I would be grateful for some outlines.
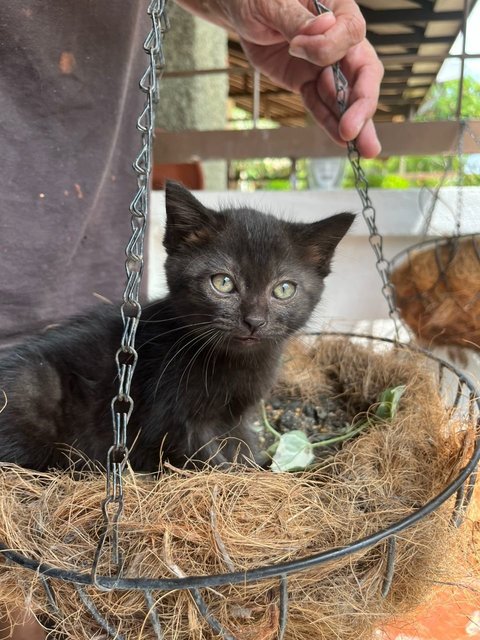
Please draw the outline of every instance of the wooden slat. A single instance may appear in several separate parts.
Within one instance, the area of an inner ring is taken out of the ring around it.
[[[463,17],[463,11],[439,11],[437,12],[433,10],[433,4],[428,9],[424,8],[416,9],[390,9],[374,10],[363,7],[360,8],[368,25],[379,24],[404,23],[414,22],[425,23],[433,21],[461,21]]]
[[[155,163],[175,163],[188,162],[199,159],[204,160],[223,159],[227,160],[266,157],[325,157],[342,156],[345,152],[328,138],[319,127],[292,128],[281,127],[277,129],[262,129],[242,131],[205,131],[159,132],[155,141],[154,156]],[[378,123],[377,128],[383,149],[382,156],[399,155],[422,155],[442,153],[456,153],[459,124],[454,121],[442,122],[416,123]],[[479,153],[480,149],[467,132],[464,142],[464,153]],[[480,140],[480,120],[470,122],[471,129]]]
[[[379,34],[378,34],[369,31],[366,36],[373,46],[413,45],[432,44],[451,44],[452,40],[452,36],[437,36],[428,38],[423,35],[425,34],[417,33]]]

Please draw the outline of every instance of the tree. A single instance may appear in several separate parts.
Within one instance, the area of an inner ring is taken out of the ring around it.
[[[407,171],[402,175],[398,175],[400,170],[399,158],[392,157],[385,161],[373,160],[363,162],[363,168],[371,185],[386,188],[404,188],[426,186],[434,187],[438,185],[440,181],[445,185],[458,185],[469,186],[480,185],[480,174],[465,172],[467,160],[463,157],[463,167],[464,171],[460,172],[460,157],[439,155],[431,156],[409,156],[404,159],[403,167]],[[420,121],[450,120],[455,118],[456,114],[460,84],[459,80],[450,80],[442,83],[437,83],[432,86],[427,96],[426,100],[420,108],[415,120]],[[466,76],[463,83],[462,105],[461,118],[480,118],[480,82],[470,76]],[[353,173],[347,168],[343,184],[346,188],[354,186]]]
[[[451,80],[441,83],[437,83],[433,85],[428,94],[425,102],[420,109],[416,119],[417,121],[446,120],[455,118],[457,109],[459,90],[460,84],[459,80]],[[471,76],[465,76],[463,85],[461,118],[480,118],[480,83]]]

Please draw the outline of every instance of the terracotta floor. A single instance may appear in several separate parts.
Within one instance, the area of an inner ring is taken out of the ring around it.
[[[392,625],[383,631],[379,631],[377,640],[469,640],[480,639],[480,482],[477,482],[475,494],[469,513],[469,523],[464,526],[471,526],[475,548],[474,552],[476,557],[472,559],[471,566],[476,567],[468,572],[472,576],[465,584],[464,588],[458,588],[442,589],[428,606],[421,609],[410,618],[415,622]]]
[[[420,611],[414,622],[410,624],[398,624],[378,633],[378,640],[472,640],[480,637],[480,579],[476,586],[477,594],[467,594],[463,591],[451,591],[440,594],[433,603],[429,605],[428,610]]]

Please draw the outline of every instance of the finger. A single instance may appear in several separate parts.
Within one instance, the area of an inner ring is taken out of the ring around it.
[[[381,151],[381,145],[378,138],[373,121],[370,119],[365,123],[356,140],[358,150],[361,156],[367,159],[377,157]]]
[[[358,148],[361,155],[366,158],[376,157],[382,149],[376,133],[375,127],[370,117],[365,117],[365,113],[372,113],[376,110],[374,105],[364,106],[361,100],[354,101],[339,121],[339,107],[337,101],[337,94],[332,69],[328,67],[320,74],[315,82],[306,83],[302,88],[301,93],[306,107],[314,117],[317,122],[322,126],[333,140],[340,144],[344,145],[346,141],[356,139]]]
[[[367,121],[373,117],[377,108],[381,80],[383,76],[383,67],[377,57],[368,55],[371,45],[366,40],[348,54],[342,64],[346,74],[350,79],[350,97],[348,102],[349,106],[341,120],[340,127],[340,135],[347,141],[357,137]]]
[[[337,115],[338,120],[340,120],[341,110],[338,101],[338,93],[335,81],[335,78],[332,67],[328,66],[317,77],[317,92],[323,102],[329,107],[331,111]],[[347,85],[344,96],[345,104],[348,104],[349,91],[349,86]]]
[[[345,100],[347,108],[340,122],[340,136],[346,141],[356,138],[367,121],[373,117],[376,112],[380,88],[380,82],[383,75],[383,67],[377,58],[372,64],[363,64],[361,52],[354,64],[346,58],[342,67],[349,82],[346,93]],[[340,114],[337,99],[337,91],[332,70],[330,66],[318,76],[317,92],[322,99],[332,110]],[[360,67],[357,66],[360,60]]]
[[[375,106],[377,102],[380,88],[380,84],[384,74],[384,69],[372,45],[365,38],[358,46],[351,48],[342,61],[341,64],[342,69],[348,78],[353,91],[354,87],[358,96],[370,96],[374,98]]]
[[[366,26],[362,15],[356,3],[349,1],[342,3],[335,15],[335,21],[325,32],[319,33],[315,31],[315,26],[312,21],[302,29],[301,33],[292,39],[290,49],[292,54],[321,66],[327,66],[342,59],[351,48],[359,44],[365,38]],[[332,14],[323,14],[323,18]]]
[[[370,98],[361,98],[351,101],[351,104],[345,112],[340,120],[339,129],[340,136],[346,141],[357,138],[367,121],[371,119],[375,113],[375,109],[372,104]]]
[[[252,19],[270,29],[279,33],[288,41],[304,29],[305,29],[309,23],[318,21],[318,16],[314,15],[304,4],[298,0],[277,0],[273,2],[270,0],[250,0],[247,5],[247,9]],[[333,17],[326,20],[325,29],[329,28],[335,20]],[[266,44],[263,42],[258,42],[258,44]]]
[[[302,86],[301,91],[302,98],[305,106],[312,115],[316,121],[337,144],[345,147],[345,142],[339,134],[339,124],[337,112],[322,100],[318,92],[318,81],[314,81],[306,83]]]

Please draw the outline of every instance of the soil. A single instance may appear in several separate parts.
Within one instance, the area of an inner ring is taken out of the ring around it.
[[[344,434],[352,428],[351,417],[342,404],[342,399],[323,396],[317,397],[315,404],[309,401],[304,401],[280,395],[276,395],[265,401],[265,406],[267,417],[271,425],[281,434],[294,430],[300,430],[304,432],[312,444],[330,439]],[[252,426],[258,436],[260,448],[266,451],[273,444],[275,439],[265,426],[260,412]],[[315,455],[319,458],[329,457],[341,448],[343,443],[339,442],[315,449]]]

